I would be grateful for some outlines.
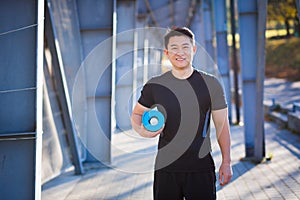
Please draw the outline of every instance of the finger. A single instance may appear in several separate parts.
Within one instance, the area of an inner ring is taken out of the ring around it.
[[[151,137],[155,137],[161,133],[161,131],[156,131],[158,132],[151,132]]]
[[[165,124],[163,124],[162,128],[159,130],[155,132],[152,132],[151,136],[154,137],[158,135],[163,131]]]
[[[225,177],[224,182],[226,182],[227,183],[231,181],[232,176],[233,175],[229,174]]]
[[[224,180],[223,178],[223,183],[222,184],[224,185],[230,182],[232,176],[229,174],[227,175],[225,175],[223,176]]]
[[[218,178],[221,185],[223,184],[223,174],[220,170],[219,174],[219,178]]]
[[[162,128],[159,130],[158,130],[156,135],[161,134],[165,126],[165,124],[163,124]]]

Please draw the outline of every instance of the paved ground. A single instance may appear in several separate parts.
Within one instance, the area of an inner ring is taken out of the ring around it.
[[[273,97],[274,98],[276,103],[280,104],[283,107],[287,108],[292,109],[293,102],[294,103],[300,103],[300,81],[294,82],[287,82],[283,79],[271,78],[265,80],[264,95],[265,102],[266,101],[271,101]]]
[[[273,157],[271,161],[267,161],[257,165],[254,164],[249,161],[241,161],[240,159],[244,157],[243,127],[231,127],[232,135],[232,148],[233,170],[234,174],[232,182],[228,185],[224,187],[217,186],[217,190],[218,199],[282,199],[300,199],[300,137],[285,130],[278,129],[274,123],[265,123],[266,135],[266,144],[267,154],[272,153]],[[74,176],[72,172],[63,175],[43,186],[42,200],[65,199],[73,200],[78,199],[82,200],[85,199],[122,199],[143,200],[152,199],[152,187],[153,175],[148,165],[143,165],[147,161],[140,162],[139,159],[144,160],[143,153],[136,153],[140,155],[131,157],[132,151],[123,152],[123,155],[119,154],[119,158],[114,161],[114,168],[97,168],[88,170],[86,174],[81,176]],[[134,140],[141,140],[131,136],[130,134],[119,133],[115,138],[123,144],[122,148],[126,148],[125,141]],[[220,156],[217,146],[215,144],[213,154],[216,161],[216,165],[219,166]],[[126,166],[122,163],[131,160],[132,170],[130,169],[130,165]],[[144,142],[138,141],[141,150],[145,147],[141,144],[148,141],[142,140]],[[127,146],[129,150],[132,146],[132,144],[130,141]],[[149,142],[154,143],[154,141]]]
[[[113,148],[112,152],[113,158],[112,166],[106,167],[100,167],[92,164],[85,166],[88,170],[84,175],[78,176],[73,175],[73,172],[66,173],[59,177],[43,185],[42,200],[86,200],[98,199],[101,200],[152,200],[153,165],[157,140],[140,138],[131,131],[127,131],[114,134],[112,139],[113,143]],[[267,155],[272,155],[272,159],[259,164],[255,164],[250,161],[241,160],[244,156],[245,148],[244,143],[243,126],[231,126],[232,138],[232,159],[234,176],[230,184],[222,188],[217,182],[217,193],[218,199],[232,200],[263,199],[280,199],[295,200],[300,199],[300,136],[294,134],[286,130],[279,128],[276,124],[269,122],[265,122],[266,150]],[[281,98],[282,102],[286,102],[293,98],[299,98],[299,90],[295,90],[291,96],[285,99],[279,95],[282,86],[279,85],[275,86],[270,83],[265,89],[269,96],[272,96],[271,92]],[[217,168],[220,163],[220,153],[215,138],[212,139],[213,153]]]

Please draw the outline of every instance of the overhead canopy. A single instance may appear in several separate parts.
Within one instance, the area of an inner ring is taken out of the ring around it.
[[[144,17],[149,16],[148,21],[148,26],[163,27],[170,27],[174,25],[179,26],[185,26],[190,27],[195,11],[197,7],[197,0],[162,0],[158,1],[156,0],[138,0],[138,17]]]

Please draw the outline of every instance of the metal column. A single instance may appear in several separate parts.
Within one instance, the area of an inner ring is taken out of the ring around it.
[[[0,61],[1,65],[0,70],[0,161],[0,198],[4,200],[17,199],[27,200],[41,199],[41,167],[42,145],[42,128],[43,130],[42,115],[43,61],[43,52],[44,36],[43,32],[44,26],[44,1],[41,0],[37,1],[28,0],[20,1],[13,0],[11,1],[2,1],[0,4],[1,19],[0,26]]]
[[[144,47],[144,40],[146,21],[146,17],[144,14],[140,14],[139,12],[139,8],[141,3],[140,1],[136,0],[135,11],[135,20],[134,41],[134,58],[133,79],[133,91],[132,100],[133,106],[135,105],[140,95],[141,89],[143,85],[143,67]]]
[[[194,16],[192,20],[190,29],[192,30],[195,36],[195,40],[197,48],[197,50],[193,60],[193,67],[200,70],[209,71],[210,66],[212,66],[212,65],[208,63],[212,63],[211,60],[210,56],[205,50],[205,35],[204,20],[202,7],[203,1],[201,4],[199,3],[196,4],[197,8],[195,12]]]
[[[228,112],[229,122],[232,123],[231,108],[231,94],[230,77],[229,60],[228,53],[227,32],[227,27],[226,6],[226,0],[214,0],[215,28],[216,32],[217,54],[217,62],[219,71],[223,81],[228,105]]]
[[[197,7],[194,14],[193,20],[192,20],[190,28],[193,32],[195,36],[195,41],[198,48],[204,48],[205,44],[205,38],[204,25],[203,18],[204,20],[203,16],[202,18],[203,12],[201,12],[201,7],[200,3],[197,3],[196,6]]]
[[[113,70],[113,63],[112,58],[113,54],[112,45],[105,45],[101,52],[96,52],[100,55],[98,57],[104,58],[104,61],[92,56],[94,60],[87,60],[96,48],[100,46],[107,41],[112,41],[113,29],[114,1],[98,0],[83,1],[77,0],[77,4],[79,23],[83,52],[83,62],[94,62],[97,68],[86,72],[87,97],[87,124],[86,139],[84,142],[88,151],[86,162],[95,162],[110,163],[111,159],[111,148],[110,148],[112,117],[112,100],[114,94],[112,88]],[[103,71],[100,77],[95,77],[98,71]],[[105,64],[109,61],[109,65]]]
[[[83,60],[83,52],[78,15],[77,4],[75,0],[61,2],[61,0],[47,0],[48,5],[51,9],[51,11],[53,22],[53,28],[57,31],[57,36],[56,40],[58,41],[60,47],[62,60],[66,74],[66,80],[70,96],[72,96],[74,83],[76,78],[82,80],[82,87],[76,89],[79,95],[75,96],[76,100],[81,102],[81,106],[75,107],[77,108],[72,108],[73,112],[80,113],[80,119],[77,120],[77,132],[81,133],[80,135],[87,135],[82,133],[86,133],[87,129],[87,108],[86,89],[86,85],[85,74],[83,70],[81,72],[79,69]],[[84,161],[86,156],[85,149],[81,144],[80,146],[80,158]]]
[[[237,59],[236,42],[236,29],[235,10],[235,0],[230,0],[230,15],[231,27],[232,45],[231,50],[232,48],[232,66],[233,70],[234,96],[235,107],[236,115],[236,124],[240,124],[240,106],[239,87],[239,83],[238,74],[239,76]]]
[[[64,123],[66,130],[71,152],[72,156],[73,163],[75,167],[75,174],[82,174],[84,170],[83,169],[82,163],[80,158],[78,137],[73,119],[72,109],[71,104],[71,98],[69,94],[68,84],[67,84],[64,66],[61,56],[62,56],[59,46],[57,42],[57,34],[55,30],[54,21],[52,13],[52,9],[50,3],[46,8],[46,26],[45,30],[50,51],[51,52],[52,60],[53,73],[56,78],[57,92],[58,92],[59,100],[61,106]]]
[[[215,54],[213,44],[213,35],[212,16],[212,8],[211,1],[209,0],[203,0],[202,3],[203,18],[205,35],[205,48],[212,60],[215,60]]]
[[[152,78],[154,76],[160,75],[162,72],[162,53],[164,48],[163,43],[163,37],[167,29],[163,29],[158,27],[149,27],[146,38],[148,41],[148,79]],[[145,48],[147,48],[146,45]]]
[[[243,90],[243,103],[244,113],[245,135],[246,157],[254,157],[255,160],[261,160],[264,155],[264,147],[263,106],[262,102],[263,98],[264,63],[264,48],[265,26],[266,15],[262,13],[266,11],[266,1],[247,1],[239,0],[238,5],[239,18],[240,38],[241,64],[242,68]]]
[[[135,16],[135,1],[129,1],[117,0],[117,26],[116,49],[116,102],[115,106],[116,112],[116,124],[118,129],[123,130],[127,130],[131,128],[130,117],[132,106],[133,77],[134,55],[134,38]]]

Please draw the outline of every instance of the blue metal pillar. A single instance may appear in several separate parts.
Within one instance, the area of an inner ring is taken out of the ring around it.
[[[257,0],[258,10],[258,39],[257,43],[258,53],[257,59],[256,80],[256,88],[257,88],[256,92],[257,96],[256,101],[256,120],[257,120],[255,128],[255,138],[254,145],[255,143],[254,156],[255,161],[261,161],[265,155],[265,142],[264,119],[264,107],[263,103],[264,97],[263,98],[264,92],[264,88],[265,66],[265,33],[266,29],[267,9],[267,0]]]
[[[212,8],[211,1],[209,0],[203,0],[202,3],[203,18],[205,35],[205,48],[212,60],[215,60],[215,54],[213,44],[213,35],[212,16]]]
[[[62,55],[58,43],[56,42],[58,37],[55,28],[53,16],[51,4],[49,3],[46,9],[46,26],[45,30],[49,47],[51,53],[52,59],[53,74],[56,79],[56,83],[59,100],[61,106],[63,119],[64,119],[64,123],[66,130],[71,152],[72,156],[73,163],[75,167],[75,174],[82,174],[84,170],[82,164],[80,157],[79,144],[77,136],[78,136],[73,119],[72,109],[71,104],[71,98],[69,94],[68,84],[67,84],[64,65],[61,57]]]
[[[154,76],[161,74],[162,70],[161,59],[162,59],[161,55],[162,45],[157,42],[162,39],[163,35],[160,33],[159,29],[151,28],[150,28],[148,36],[149,42],[149,54],[148,75],[148,79]]]
[[[135,16],[135,1],[133,0],[128,1],[118,0],[117,3],[117,26],[116,49],[116,103],[115,107],[116,121],[117,128],[121,130],[127,130],[131,128],[130,117],[132,106],[133,77],[134,55],[134,38]]]
[[[0,161],[0,198],[4,200],[16,200],[20,199],[24,200],[41,199],[41,167],[42,145],[42,137],[43,123],[42,119],[43,57],[44,36],[43,32],[44,26],[44,1],[41,0],[37,1],[28,0],[20,1],[13,0],[11,1],[1,1],[0,6],[1,17],[0,21],[0,61],[1,65],[0,70]]]
[[[113,0],[113,7],[112,28],[112,32],[111,47],[112,51],[111,64],[111,72],[112,70],[111,77],[111,114],[110,118],[111,122],[110,128],[111,134],[115,132],[117,127],[116,116],[116,80],[117,56],[117,11],[117,0]]]
[[[217,54],[217,61],[218,67],[222,80],[223,81],[228,105],[228,112],[229,122],[232,123],[231,108],[231,96],[230,75],[229,60],[228,53],[227,32],[227,27],[226,6],[226,0],[214,0],[215,28],[216,32]]]
[[[203,12],[201,12],[201,7],[200,3],[197,3],[193,19],[191,23],[190,29],[192,30],[195,36],[195,40],[196,44],[199,48],[204,48],[205,44],[205,40],[204,23],[203,16],[202,18]]]
[[[92,60],[99,68],[94,70],[104,71],[101,75],[101,77],[95,77],[96,72],[91,70],[85,72],[87,89],[87,94],[86,98],[87,104],[87,127],[85,144],[88,151],[86,162],[96,162],[100,161],[105,164],[111,162],[111,150],[110,145],[112,126],[112,103],[114,92],[112,86],[112,79],[114,78],[113,59],[112,61],[113,51],[112,45],[105,45],[105,50],[96,53],[102,54],[99,57],[105,56],[106,61],[97,60]],[[77,4],[79,23],[83,52],[83,62],[90,58],[89,55],[92,54],[94,49],[108,40],[106,39],[112,40],[113,32],[114,1],[100,0],[94,0],[84,1],[76,0]],[[108,60],[111,65],[106,66],[102,63],[107,63]],[[86,61],[93,62],[90,59]],[[96,88],[93,87],[97,83]]]
[[[264,48],[265,26],[265,14],[262,15],[266,8],[266,1],[247,1],[239,0],[238,5],[239,19],[240,41],[241,62],[243,90],[243,103],[244,115],[245,137],[246,157],[253,157],[259,161],[264,155],[264,145],[263,108],[262,104],[263,98],[264,63]]]
[[[146,31],[144,41],[144,50],[143,55],[144,53],[143,62],[143,84],[144,84],[148,81],[149,77],[148,70],[149,72],[149,41],[148,37],[149,35],[149,31]]]
[[[133,106],[134,106],[139,97],[143,84],[143,74],[144,68],[143,68],[144,48],[144,40],[146,20],[145,16],[140,16],[138,13],[138,5],[139,7],[138,1],[136,1],[137,5],[136,6],[136,13],[135,28],[136,26],[134,33],[134,58],[133,79],[133,93],[132,98]]]
[[[197,48],[196,54],[194,57],[193,62],[193,66],[197,69],[209,72],[209,63],[211,60],[210,55],[207,54],[209,53],[205,51],[206,46],[205,43],[205,34],[204,21],[203,6],[203,2],[195,4],[197,8],[196,8],[194,16],[191,22],[191,24],[190,28],[193,32],[195,36],[195,40]]]
[[[80,113],[80,118],[77,122],[77,131],[78,135],[83,135],[82,133],[86,132],[86,125],[87,121],[86,117],[87,103],[85,96],[86,96],[86,83],[85,76],[84,72],[78,70],[79,69],[83,60],[83,54],[82,43],[80,33],[79,20],[77,10],[77,5],[75,0],[67,1],[63,3],[59,0],[47,0],[49,9],[51,10],[52,22],[53,29],[55,30],[57,38],[56,39],[60,48],[61,56],[64,69],[65,73],[67,86],[70,97],[72,97],[73,91],[73,87],[76,77],[82,80],[82,86],[80,89],[80,94],[75,97],[77,101],[81,101],[81,106],[73,110],[75,112]],[[84,146],[79,142],[80,156],[81,160],[85,160],[86,155]]]

